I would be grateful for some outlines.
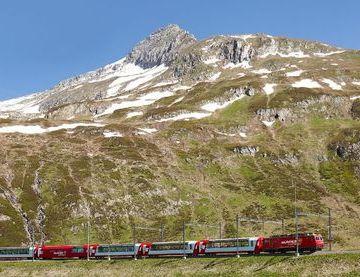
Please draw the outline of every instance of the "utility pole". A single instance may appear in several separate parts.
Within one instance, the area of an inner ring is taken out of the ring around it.
[[[32,259],[33,263],[35,259],[34,254],[35,256],[35,243],[34,232],[34,228],[32,228],[32,252],[33,250],[32,255]]]
[[[108,219],[109,233],[108,248],[108,261],[112,260],[111,259],[110,252],[110,247],[112,240],[112,231],[110,223],[110,222]]]
[[[296,252],[295,254],[297,258],[299,255],[299,242],[298,225],[298,219],[297,202],[297,186],[295,182],[295,185],[292,179],[292,182],[294,186],[294,195],[295,215],[295,229],[296,247]]]
[[[265,220],[263,220],[262,223],[263,231],[263,235],[265,235]]]
[[[90,221],[88,218],[87,227],[87,261],[91,260],[90,259]]]
[[[186,259],[186,251],[185,236],[185,221],[183,221],[182,231],[183,243],[183,259]]]
[[[136,227],[134,222],[133,227],[133,231],[132,229],[133,233],[132,231],[133,235],[133,239],[134,251],[134,260],[137,260],[136,245]]]
[[[332,251],[332,223],[331,214],[331,210],[332,209],[328,208],[328,237],[329,247],[329,251]]]
[[[160,230],[160,241],[162,242],[164,239],[164,227],[163,223],[161,223]]]
[[[222,238],[222,224],[220,221],[219,226],[219,239],[221,240]],[[221,241],[220,242],[220,248],[221,246]]]
[[[109,239],[108,248],[108,261],[112,260],[111,259],[110,254],[110,248],[111,242]],[[111,237],[110,236],[110,238],[111,238]]]
[[[222,238],[222,224],[220,221],[219,226],[219,237],[221,241]]]
[[[237,258],[241,257],[239,255],[239,215],[236,215],[236,246]]]
[[[108,261],[112,260],[111,259],[110,254],[110,242],[108,245]]]

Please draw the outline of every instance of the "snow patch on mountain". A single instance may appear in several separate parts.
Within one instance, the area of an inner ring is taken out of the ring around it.
[[[58,89],[61,91],[71,88],[73,89],[80,85],[87,82],[89,83],[93,83],[109,79],[113,77],[116,77],[116,75],[121,70],[125,63],[126,58],[123,58],[113,63],[106,65],[96,70],[85,73],[65,80],[56,85],[54,89]]]
[[[146,71],[142,76],[131,82],[125,87],[125,91],[129,91],[134,89],[145,83],[146,83],[165,72],[165,71],[169,68],[164,65],[161,65],[147,70]]]
[[[173,91],[175,92],[181,90],[188,90],[192,88],[192,86],[179,85],[174,87],[173,86],[172,91]]]
[[[338,84],[332,80],[330,79],[325,78],[321,79],[322,82],[328,84],[330,88],[332,88],[334,90],[342,90],[342,86]]]
[[[305,55],[303,51],[295,51],[297,52],[284,53],[280,53],[279,51],[278,55],[281,57],[287,58],[291,57],[298,58],[306,58],[311,56],[307,54],[306,53]]]
[[[306,88],[322,88],[322,86],[317,82],[311,79],[305,79],[298,81],[293,84],[292,83],[292,87],[299,88],[303,87]]]
[[[252,38],[256,38],[258,36],[251,34],[245,34],[243,35],[231,35],[230,37],[237,39],[241,39],[246,41],[247,40]]]
[[[141,107],[153,104],[155,102],[163,98],[168,97],[173,95],[173,91],[155,91],[141,96],[134,100],[130,100],[124,101],[120,103],[114,103],[110,106],[103,112],[95,116],[98,117],[105,115],[110,114],[111,114],[117,110],[136,107]]]
[[[276,121],[262,121],[263,124],[267,127],[272,127],[275,122]]]
[[[181,97],[180,97],[174,100],[169,106],[170,107],[177,103],[181,102],[185,97],[183,96]]]
[[[256,74],[268,74],[272,72],[272,71],[269,70],[265,68],[260,69],[251,71]]]
[[[301,75],[304,71],[305,70],[295,70],[297,71],[287,72],[286,75],[288,77],[297,77]]]
[[[126,85],[125,89],[123,90],[128,91],[134,89],[141,85],[150,81],[163,73],[168,69],[166,66],[162,65],[147,69],[144,69],[134,64],[130,63],[131,64],[125,64],[122,69],[112,76],[117,78],[110,84],[107,93],[106,97],[112,97],[117,95],[118,91]]]
[[[270,95],[270,94],[274,93],[274,89],[277,85],[278,84],[274,84],[268,83],[270,84],[266,84],[263,88],[264,92],[268,95]]]
[[[145,135],[154,133],[158,131],[156,128],[138,128],[139,131],[136,133],[140,135]]]
[[[345,50],[337,50],[339,51],[335,51],[324,53],[318,52],[320,53],[314,53],[313,55],[320,57],[331,56],[329,55],[337,54],[345,52]]]
[[[201,106],[201,109],[210,112],[214,112],[219,109],[222,109],[233,103],[238,100],[242,99],[245,95],[243,94],[235,98],[228,101],[222,103],[216,102],[212,102],[205,104]]]
[[[106,131],[104,133],[103,131],[103,136],[106,138],[118,137],[122,137],[122,134],[120,132],[116,132]]]
[[[208,77],[208,81],[213,82],[215,81],[220,77],[221,73],[222,72],[218,72],[214,74],[209,78]]]
[[[210,114],[212,113],[196,112],[190,112],[188,113],[182,113],[178,115],[171,117],[165,118],[158,120],[158,122],[175,121],[182,120],[199,119],[204,118],[212,115]]]
[[[0,133],[12,133],[31,134],[42,134],[61,130],[65,129],[69,130],[74,129],[78,127],[101,127],[105,126],[104,124],[96,123],[72,123],[70,124],[64,124],[57,126],[45,128],[41,126],[37,125],[16,125],[0,127]]]
[[[133,111],[135,112],[131,112],[127,113],[126,118],[131,118],[143,115],[143,112],[141,111]]]
[[[274,50],[269,50],[269,51],[259,56],[261,58],[266,58],[269,56],[275,56],[277,55],[284,58],[292,58],[290,57],[297,58],[306,58],[311,56],[307,54],[306,53],[305,55],[303,51],[297,51],[286,53],[279,52],[277,49],[272,49]]]
[[[37,98],[40,94],[39,93],[35,93],[28,96],[21,97],[3,101],[0,102],[0,112],[20,112],[26,114],[40,114],[40,110],[39,109],[40,107],[38,103]]]

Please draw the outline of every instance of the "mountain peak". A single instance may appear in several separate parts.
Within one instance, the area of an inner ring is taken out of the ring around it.
[[[168,65],[175,59],[179,51],[184,48],[196,42],[196,38],[188,32],[182,29],[176,24],[171,24],[163,27],[149,35],[148,37],[136,45],[132,50],[127,57],[127,61],[134,63],[144,68],[148,68],[164,64]]]
[[[175,24],[169,24],[167,25],[163,27],[162,27],[154,32],[153,31],[153,35],[154,33],[158,33],[175,32],[173,33],[178,32],[187,32],[186,30],[182,29],[179,25]]]

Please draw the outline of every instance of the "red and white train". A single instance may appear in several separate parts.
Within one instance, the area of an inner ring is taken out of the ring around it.
[[[233,238],[221,239],[208,239],[196,241],[155,242],[147,242],[132,244],[117,244],[103,245],[99,244],[81,245],[61,245],[26,247],[12,247],[0,248],[0,259],[85,259],[88,257],[93,259],[114,258],[160,257],[174,257],[178,256],[191,257],[249,254],[272,253],[281,253],[294,252],[298,247],[299,253],[308,252],[315,252],[323,249],[324,243],[322,236],[320,234],[306,233],[301,233],[296,240],[296,234],[272,236],[266,238],[262,237]]]

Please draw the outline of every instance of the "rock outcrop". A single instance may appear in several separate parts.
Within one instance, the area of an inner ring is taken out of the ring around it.
[[[233,152],[244,156],[255,156],[256,153],[259,152],[259,147],[255,146],[238,146],[233,149]]]
[[[148,37],[135,46],[131,52],[127,55],[126,61],[130,63],[134,63],[144,68],[149,68],[163,64],[167,65],[169,66],[177,57],[180,51],[185,48],[195,43],[196,41],[195,37],[186,31],[182,30],[179,26],[175,25],[169,25],[153,33]]]
[[[220,44],[219,49],[220,47],[220,51],[219,56],[222,59],[232,63],[236,64],[244,62],[250,62],[255,55],[256,51],[255,50],[251,45],[235,39],[234,40],[228,41]]]

